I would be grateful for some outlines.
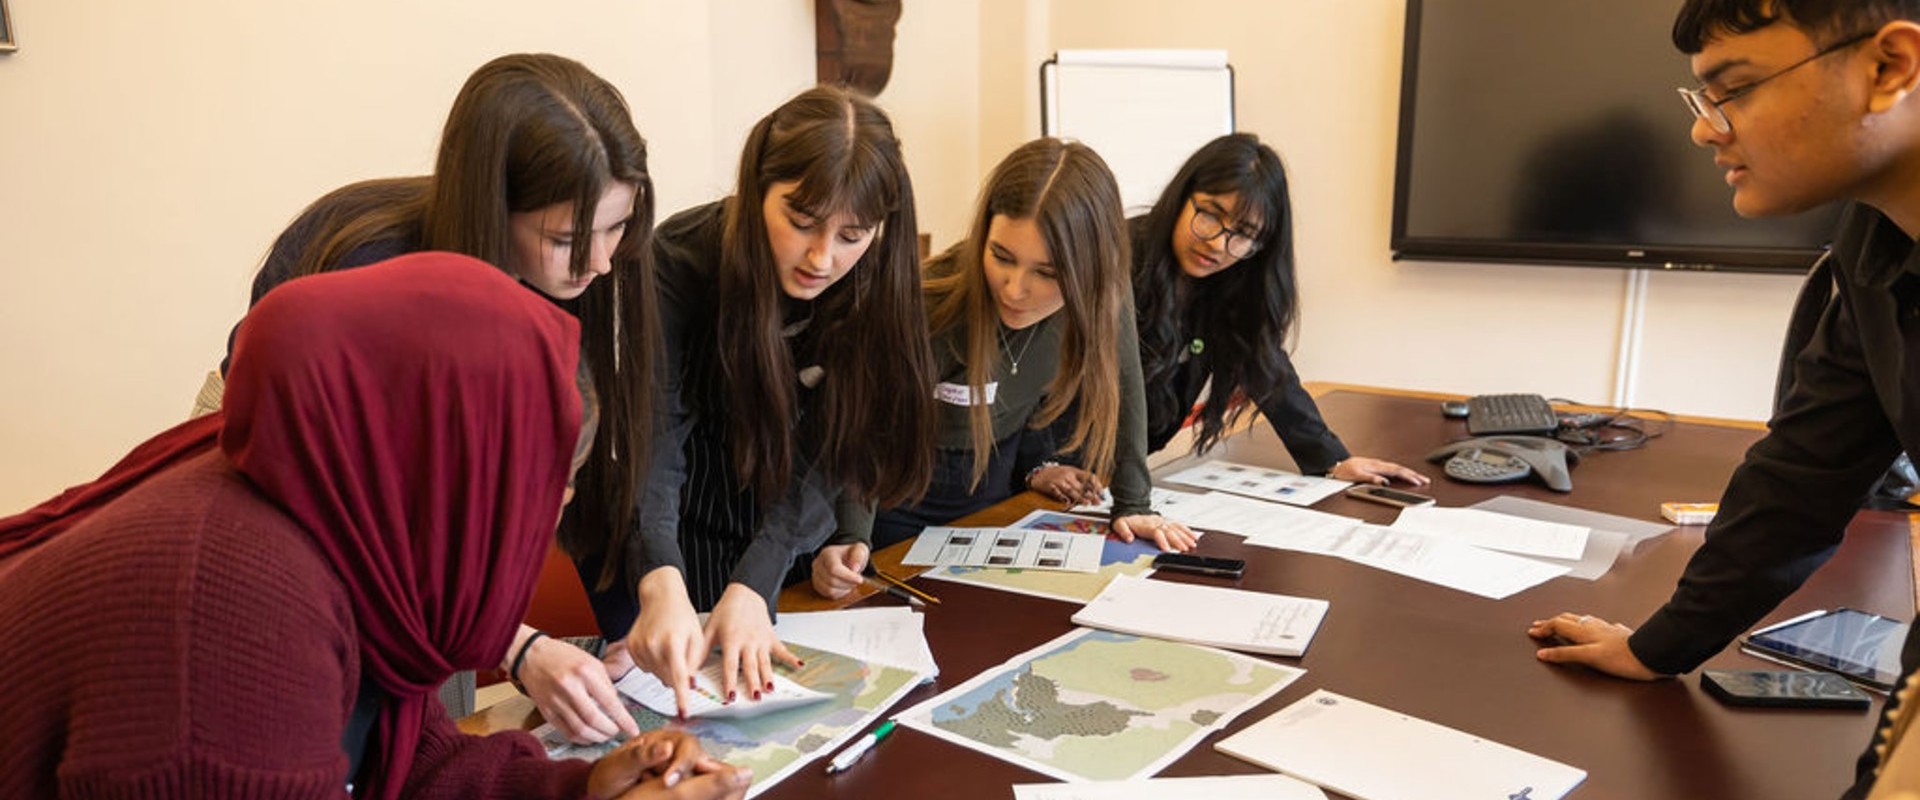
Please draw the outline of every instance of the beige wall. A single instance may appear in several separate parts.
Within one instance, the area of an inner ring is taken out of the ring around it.
[[[1628,272],[1608,269],[1393,262],[1388,250],[1404,3],[1394,0],[1051,0],[1046,51],[1076,48],[1225,48],[1235,69],[1239,128],[1258,133],[1282,154],[1292,178],[1303,314],[1294,360],[1308,379],[1463,392],[1527,391],[1605,403],[1613,394]],[[1765,417],[1777,353],[1798,277],[1656,273],[1649,277],[1640,366],[1635,375],[1637,405],[1695,414],[1747,418]],[[1488,319],[1520,325],[1513,335],[1484,336]],[[1671,135],[1684,136],[1687,119],[1676,102]],[[1012,88],[993,85],[982,88],[989,95]]]
[[[204,372],[218,362],[228,329],[244,310],[249,278],[272,238],[301,207],[329,188],[357,179],[427,171],[448,104],[469,71],[493,56],[514,51],[552,51],[579,59],[621,88],[650,144],[663,213],[717,197],[730,185],[739,143],[751,122],[812,79],[812,7],[803,0],[725,0],[705,4],[655,0],[564,0],[537,6],[505,0],[422,3],[353,0],[320,4],[247,3],[155,4],[93,0],[10,2],[21,50],[0,61],[0,336],[0,514],[22,507],[102,470],[135,443],[184,417]]]
[[[93,0],[11,0],[21,51],[0,59],[0,377],[0,514],[96,474],[133,444],[183,417],[203,373],[217,361],[261,254],[286,221],[319,193],[354,179],[426,171],[447,106],[463,78],[482,61],[508,51],[546,50],[578,58],[623,89],[650,144],[662,215],[726,193],[747,126],[812,78],[812,4],[806,0],[564,0],[539,6],[507,1],[153,4]],[[1078,47],[1216,47],[1228,49],[1238,72],[1240,124],[1274,142],[1293,170],[1305,308],[1297,359],[1308,378],[1463,391],[1525,390],[1603,400],[1611,391],[1625,280],[1621,271],[1391,263],[1386,252],[1402,13],[1400,0],[906,0],[892,82],[882,95],[906,147],[924,227],[942,247],[963,233],[980,176],[1010,148],[1038,133],[1036,65],[1056,49]],[[1650,287],[1640,401],[1681,412],[1760,417],[1793,278],[1656,274]],[[1525,316],[1535,308],[1545,322],[1535,333],[1492,344],[1437,346],[1448,337],[1471,338],[1476,319]]]

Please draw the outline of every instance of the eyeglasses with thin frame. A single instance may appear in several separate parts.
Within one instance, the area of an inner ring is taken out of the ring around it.
[[[1721,134],[1732,133],[1732,125],[1721,106],[1746,96],[1765,83],[1825,56],[1838,52],[1872,38],[1878,31],[1870,31],[1834,43],[1771,74],[1728,92],[1724,97],[1714,98],[1707,94],[1706,87],[1691,88],[1681,87],[1677,89],[1684,102],[1696,118],[1705,121],[1715,131]]]
[[[1190,197],[1189,202],[1194,212],[1190,222],[1191,232],[1201,241],[1212,241],[1224,234],[1226,238],[1224,245],[1227,254],[1237,260],[1246,258],[1259,250],[1260,244],[1251,236],[1229,229],[1219,215],[1202,208]]]

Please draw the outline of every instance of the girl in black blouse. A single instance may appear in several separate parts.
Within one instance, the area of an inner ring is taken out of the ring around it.
[[[890,121],[871,100],[843,88],[818,87],[791,99],[758,123],[747,138],[733,196],[679,213],[662,224],[655,238],[665,355],[662,387],[666,409],[641,507],[636,622],[627,643],[637,662],[685,696],[689,679],[714,647],[722,652],[725,695],[747,701],[771,686],[772,659],[798,664],[772,633],[774,596],[794,562],[849,525],[868,525],[874,504],[895,505],[924,492],[931,469],[933,425],[930,358],[917,267],[917,235],[912,188]],[[828,545],[817,558],[857,573],[868,557],[864,543]],[[704,626],[695,618],[698,610],[712,611]]]
[[[1150,450],[1162,450],[1187,421],[1204,386],[1212,385],[1197,415],[1194,449],[1202,453],[1213,446],[1249,406],[1258,408],[1276,430],[1302,472],[1379,485],[1395,478],[1419,486],[1429,483],[1425,476],[1390,461],[1351,455],[1323,420],[1283,347],[1296,319],[1297,302],[1289,193],[1284,168],[1275,152],[1251,134],[1239,133],[1216,138],[1191,156],[1169,183],[1148,214],[1129,220],[1133,246],[1133,285],[1147,398]],[[1035,475],[1036,488],[1054,476]]]

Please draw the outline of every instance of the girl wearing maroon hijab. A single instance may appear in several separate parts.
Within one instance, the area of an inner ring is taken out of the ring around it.
[[[0,659],[14,676],[0,756],[0,797],[339,797],[345,785],[361,798],[582,797],[740,797],[750,776],[707,759],[685,734],[651,733],[595,763],[547,760],[535,740],[520,731],[476,738],[458,733],[435,692],[452,672],[498,664],[525,610],[556,520],[581,419],[577,322],[491,266],[464,256],[424,252],[362,269],[293,281],[263,298],[240,327],[222,412],[181,425],[143,444],[100,479],[0,523]]]

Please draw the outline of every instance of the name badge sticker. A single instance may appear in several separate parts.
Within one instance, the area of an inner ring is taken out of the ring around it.
[[[986,383],[983,392],[962,384],[942,382],[936,385],[935,398],[941,402],[958,406],[992,405],[997,395],[997,382]]]

